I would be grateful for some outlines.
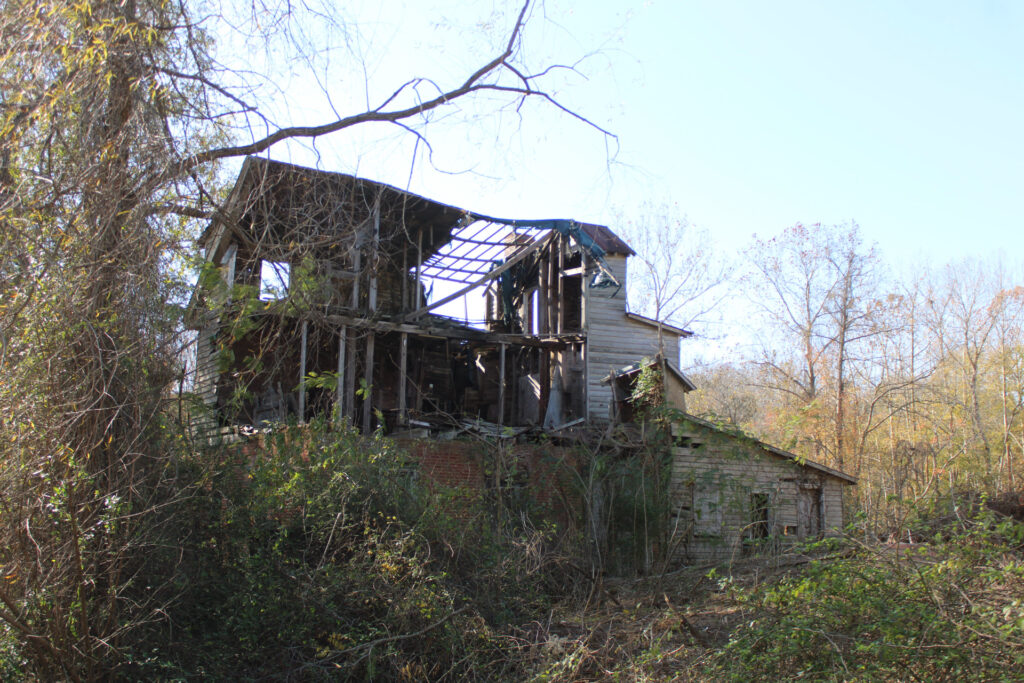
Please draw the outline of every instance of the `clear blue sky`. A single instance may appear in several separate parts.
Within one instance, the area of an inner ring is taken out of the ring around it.
[[[709,230],[726,250],[746,243],[752,234],[771,235],[798,221],[834,223],[855,220],[892,262],[925,258],[936,263],[971,255],[1018,254],[1024,171],[1024,2],[762,2],[655,0],[633,3],[548,1],[535,9],[524,48],[534,65],[596,52],[579,66],[586,79],[571,76],[556,83],[563,101],[619,135],[619,149],[610,162],[601,136],[543,105],[527,105],[522,114],[441,121],[432,132],[437,170],[422,162],[410,176],[411,139],[388,127],[319,141],[321,167],[362,174],[479,211],[529,217],[573,217],[614,226],[621,216],[634,216],[644,201],[672,202],[696,224]],[[361,34],[352,48],[367,58],[368,89],[358,70],[330,82],[337,108],[356,107],[369,89],[373,102],[409,75],[431,75],[448,86],[493,52],[516,9],[497,2],[383,2],[350,4]],[[326,118],[308,83],[279,81],[291,100],[291,117]],[[307,164],[315,159],[308,149],[276,149],[272,156]]]

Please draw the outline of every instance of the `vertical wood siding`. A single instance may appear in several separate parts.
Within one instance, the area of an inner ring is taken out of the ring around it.
[[[623,287],[588,288],[585,301],[585,312],[587,343],[586,363],[588,418],[591,422],[600,423],[607,422],[610,417],[610,408],[613,398],[612,387],[600,381],[613,371],[654,355],[659,351],[657,328],[626,318],[626,306],[627,256],[609,254],[607,258],[608,264]],[[665,353],[672,359],[678,348],[678,338],[674,335],[664,334]]]

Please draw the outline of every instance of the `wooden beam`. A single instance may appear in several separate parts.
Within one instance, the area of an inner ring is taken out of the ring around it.
[[[452,266],[444,266],[427,264],[425,272],[433,278],[439,278],[451,281],[466,282],[469,280],[455,280],[455,274],[461,274],[473,276],[478,276],[489,273],[486,269],[481,267],[471,268],[459,268]],[[482,259],[478,262],[483,263],[493,264],[494,259]],[[461,260],[452,258],[452,261]]]
[[[549,276],[550,272],[549,266],[550,258],[550,253],[547,253],[541,257],[539,269],[538,320],[538,324],[537,335],[547,335],[550,331],[550,320],[549,316],[550,308],[550,299],[551,293],[549,284],[550,280]]]
[[[533,322],[534,318],[533,315],[535,290],[531,290],[523,296],[521,307],[517,314],[520,315],[522,323],[521,326],[523,334],[530,335],[534,335]]]
[[[400,303],[399,310],[403,312],[407,309],[408,293],[408,254],[407,243],[403,240],[402,247],[402,258],[401,281]]]
[[[355,329],[368,329],[380,332],[405,332],[415,336],[454,339],[462,339],[471,341],[512,344],[522,346],[553,346],[557,347],[582,341],[584,337],[579,333],[556,334],[541,336],[513,333],[493,333],[473,328],[461,328],[404,323],[385,320],[376,320],[350,315],[328,314],[326,319],[329,323],[337,325],[347,325]]]
[[[356,338],[353,332],[349,329],[347,336],[346,364],[344,373],[345,387],[345,392],[344,405],[346,409],[346,416],[351,418],[353,426],[356,424],[354,411],[355,405],[355,383],[356,351]]]
[[[498,410],[497,423],[500,427],[504,424],[505,402],[506,368],[506,355],[507,343],[499,343],[499,359],[498,396]]]
[[[335,420],[338,427],[342,426],[344,422],[345,416],[344,386],[346,370],[346,347],[348,330],[347,326],[342,325],[338,335],[338,352],[336,393],[335,404]]]
[[[422,258],[423,244],[423,239],[422,228],[417,228],[417,254],[414,303],[413,308],[418,310],[422,305],[422,293],[421,275],[423,256]]]
[[[583,275],[581,279],[582,294],[581,299],[581,307],[580,328],[584,336],[584,341],[581,345],[581,353],[583,364],[583,383],[584,399],[583,403],[584,415],[589,422],[591,417],[590,412],[591,399],[589,382],[590,372],[589,331],[588,315],[589,311],[590,294],[588,270],[589,266],[589,260],[585,250],[581,250],[581,266],[583,270]]]
[[[363,432],[368,434],[371,430],[372,420],[372,401],[374,358],[375,332],[369,331],[366,342],[365,365],[364,377],[365,383],[363,401]]]
[[[534,243],[500,266],[464,288],[438,301],[422,307],[406,316],[409,320],[423,315],[434,309],[458,298],[486,282],[494,279],[549,243],[555,233],[553,232],[544,239]]]
[[[371,313],[375,312],[377,308],[378,282],[379,254],[380,228],[380,196],[379,192],[373,208],[373,235],[371,245],[371,251],[368,265],[371,269],[369,284],[368,299],[368,308]]]
[[[358,310],[359,306],[361,263],[361,247],[359,244],[359,236],[357,232],[356,239],[356,252],[354,258],[354,262],[353,266],[356,276],[353,281],[350,305],[352,309]]]
[[[556,248],[560,242],[560,237],[554,240],[551,247],[548,251],[547,265],[548,271],[548,298],[547,307],[548,309],[546,334],[556,333],[558,327],[557,320],[558,312],[559,283],[560,279],[557,269]]]
[[[403,425],[407,423],[407,398],[406,394],[407,382],[408,335],[406,332],[402,332],[400,338],[399,382],[398,389],[399,423]]]
[[[563,332],[565,328],[565,313],[566,309],[565,300],[565,292],[563,271],[565,264],[565,239],[563,236],[558,242],[557,285],[557,320],[556,327],[554,331],[559,334]]]
[[[540,392],[538,414],[539,424],[543,425],[550,399],[551,381],[551,373],[550,352],[547,348],[542,348],[537,352],[540,354],[538,375],[539,373]]]
[[[299,380],[298,421],[302,424],[305,420],[305,413],[306,391],[305,383],[306,379],[307,346],[308,336],[308,322],[303,320],[301,326],[301,344],[300,357]]]
[[[496,256],[491,256],[483,255],[479,256],[471,254],[471,251],[464,254],[458,254],[450,253],[442,257],[438,256],[432,257],[433,263],[428,259],[428,268],[432,268],[440,270],[444,270],[448,268],[437,264],[444,258],[453,262],[478,263],[491,263],[495,260]]]

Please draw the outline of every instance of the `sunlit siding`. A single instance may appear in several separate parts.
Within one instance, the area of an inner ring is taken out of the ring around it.
[[[613,272],[623,287],[588,288],[585,297],[585,311],[587,340],[586,365],[588,408],[588,417],[593,422],[605,422],[609,420],[613,394],[611,385],[600,381],[613,371],[657,354],[659,350],[658,331],[655,327],[626,318],[626,299],[627,257],[618,255],[608,255],[607,260]],[[666,355],[672,360],[677,360],[674,356],[678,351],[678,336],[665,333],[664,340]]]

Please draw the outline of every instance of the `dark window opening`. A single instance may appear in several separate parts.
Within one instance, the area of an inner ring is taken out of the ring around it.
[[[766,493],[755,493],[750,496],[750,524],[748,528],[748,537],[753,540],[759,540],[768,538],[770,530],[769,522],[770,510],[770,496]]]
[[[563,332],[572,332],[581,330],[582,326],[582,277],[563,277],[563,297],[561,305],[564,311]]]
[[[820,488],[809,486],[803,486],[800,490],[798,501],[798,513],[799,535],[803,538],[819,538],[822,530],[822,495]]]

